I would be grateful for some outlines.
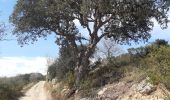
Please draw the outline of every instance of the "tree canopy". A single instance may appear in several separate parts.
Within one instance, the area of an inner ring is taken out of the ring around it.
[[[154,20],[156,20],[160,25],[162,29],[167,28],[168,18],[168,13],[170,2],[169,0],[18,0],[13,12],[10,18],[10,22],[11,21],[15,27],[13,34],[18,37],[18,42],[22,45],[29,43],[30,41],[33,42],[38,40],[38,38],[45,37],[51,33],[55,33],[57,38],[56,39],[56,43],[63,46],[72,47],[77,54],[76,56],[78,60],[75,68],[76,78],[76,83],[80,82],[80,81],[88,71],[89,65],[88,61],[97,45],[99,41],[103,38],[112,38],[115,43],[119,43],[123,44],[130,43],[130,41],[138,42],[141,41],[147,41],[150,37],[150,32],[154,25]],[[79,49],[78,50],[79,46],[83,46],[86,45],[85,50]],[[82,28],[85,31],[81,31]]]
[[[15,25],[14,33],[18,38],[19,43],[22,44],[28,43],[30,41],[35,41],[41,37],[45,37],[52,32],[59,36],[58,41],[59,44],[66,43],[66,42],[76,46],[76,41],[80,42],[83,39],[88,40],[90,45],[91,44],[95,45],[99,40],[105,36],[109,37],[113,37],[116,41],[120,42],[127,43],[132,40],[136,42],[139,40],[146,40],[151,37],[149,33],[154,25],[151,19],[155,19],[160,24],[162,28],[167,28],[168,17],[167,12],[169,9],[169,0],[35,0],[18,0],[12,15],[11,14],[10,21]],[[79,27],[74,23],[76,19],[84,29],[85,28],[88,31],[85,33],[79,33]],[[89,39],[85,39],[84,34],[89,35]]]

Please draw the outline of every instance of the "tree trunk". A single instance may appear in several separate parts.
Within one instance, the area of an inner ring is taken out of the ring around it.
[[[90,57],[93,53],[93,49],[87,49],[86,52],[80,53],[79,55],[77,64],[75,70],[76,83],[76,87],[78,87],[79,89],[80,82],[85,78],[88,73],[89,65],[89,59]]]

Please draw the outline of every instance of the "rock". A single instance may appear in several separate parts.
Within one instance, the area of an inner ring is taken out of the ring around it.
[[[104,88],[98,92],[97,95],[100,96],[104,94],[104,93],[107,89],[108,88]]]
[[[148,95],[156,90],[156,87],[150,83],[146,81],[148,81],[148,79],[146,79],[142,81],[137,85],[137,88],[136,88],[138,92],[144,95]]]
[[[128,82],[130,81],[120,81],[112,83],[113,84],[108,84],[102,87],[98,90],[95,93],[98,95],[94,97],[96,98],[82,97],[81,96],[81,91],[76,91],[74,97],[76,98],[73,100],[164,100],[165,96],[165,93],[168,94],[166,93],[170,94],[168,90],[166,91],[168,92],[163,92],[167,89],[166,88],[162,89],[162,85],[160,89],[157,85],[155,86],[148,82],[149,78],[145,79],[138,81],[134,81]]]
[[[123,82],[119,82],[121,83],[107,85],[101,90],[97,93],[98,97],[99,100],[104,100],[102,99],[107,100],[115,100],[127,90],[127,85]]]
[[[58,81],[57,78],[53,78],[55,79],[51,79],[53,80],[51,81],[54,86],[57,82]]]

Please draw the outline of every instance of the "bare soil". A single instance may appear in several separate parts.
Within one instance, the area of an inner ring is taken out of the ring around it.
[[[45,81],[41,81],[36,84],[25,93],[25,96],[22,97],[18,100],[49,100],[47,94],[48,94],[45,88],[44,87],[46,82]]]

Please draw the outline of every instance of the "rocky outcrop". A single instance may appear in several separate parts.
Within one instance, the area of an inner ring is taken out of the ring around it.
[[[166,88],[164,87],[164,92],[162,88],[163,86],[155,86],[148,82],[148,79],[144,79],[146,80],[143,80],[139,82],[119,82],[111,84],[109,84],[105,86],[101,89],[100,89],[98,93],[98,97],[96,97],[100,100],[164,100],[167,93],[165,93]]]
[[[118,82],[119,83],[110,84],[106,85],[103,89],[99,90],[98,94],[98,98],[101,99],[105,99],[118,100],[116,99],[122,95],[127,92],[132,85],[132,83]]]
[[[146,81],[149,81],[149,78],[148,78],[144,80],[138,84],[136,85],[138,86],[133,85],[136,87],[136,91],[137,91],[142,94],[144,95],[148,95],[155,91],[156,90],[156,86],[155,86],[148,82]]]
[[[93,98],[87,97],[82,97],[81,94],[83,94],[83,91],[73,90],[73,91],[66,86],[63,87],[59,93],[60,94],[57,94],[55,98],[58,98],[55,100],[164,100],[166,97],[168,93],[168,95],[170,94],[168,90],[162,85],[152,85],[149,81],[148,82],[149,78],[145,79],[143,79],[139,81],[121,81],[114,83],[105,85],[105,86],[100,88],[100,89],[93,91],[98,94],[97,95],[97,96]],[[61,83],[59,84],[53,85],[53,88],[57,89],[57,88],[61,87],[62,84]]]

